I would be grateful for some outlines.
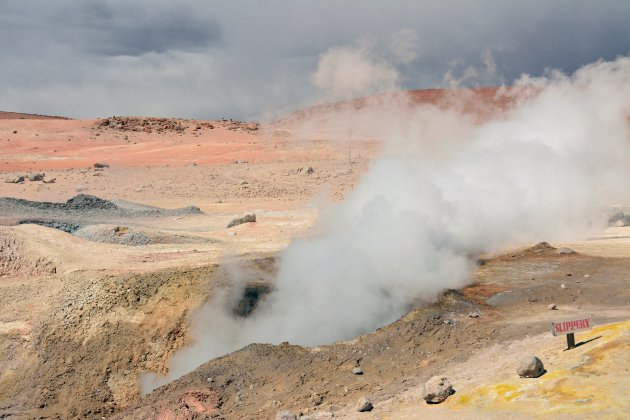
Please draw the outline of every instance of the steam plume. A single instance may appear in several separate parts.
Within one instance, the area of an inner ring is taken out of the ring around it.
[[[472,266],[470,255],[543,240],[570,240],[602,227],[601,210],[604,206],[630,198],[627,186],[629,162],[630,58],[621,57],[614,61],[589,64],[570,76],[554,72],[543,78],[522,77],[507,95],[518,94],[515,105],[496,118],[480,123],[450,107],[447,111],[434,106],[408,108],[398,98],[386,108],[364,108],[355,115],[356,121],[370,121],[385,141],[384,155],[374,161],[358,186],[342,202],[325,210],[317,224],[315,237],[296,240],[280,255],[275,290],[248,319],[236,319],[215,300],[202,309],[195,320],[194,333],[196,344],[174,356],[168,379],[145,378],[145,391],[182,375],[204,361],[252,342],[289,342],[310,345],[327,343],[365,333],[401,317],[415,299],[430,301],[443,289],[460,287],[470,281]]]

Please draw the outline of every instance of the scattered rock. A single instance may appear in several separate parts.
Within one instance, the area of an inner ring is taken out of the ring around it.
[[[373,408],[373,404],[368,399],[364,398],[360,398],[357,403],[357,404],[356,408],[358,412],[368,412],[372,410]]]
[[[97,162],[98,163],[94,163],[93,167],[96,168],[101,169],[105,168],[109,168],[109,164],[105,163],[101,163]]]
[[[534,356],[528,356],[521,360],[517,370],[518,375],[523,378],[536,378],[542,375],[545,371],[544,366],[542,362],[538,357]]]
[[[549,310],[557,310],[557,307],[555,303],[552,303],[547,306],[548,311]]]
[[[10,176],[5,178],[5,183],[21,183],[25,181],[25,180],[24,176]]]
[[[440,403],[444,401],[453,393],[453,389],[451,384],[447,378],[442,377],[438,376],[434,376],[427,381],[424,388],[424,395],[423,397],[426,402],[435,404]]]
[[[468,316],[472,318],[478,318],[480,315],[480,313],[476,311],[474,312],[470,312]]]
[[[101,130],[106,129],[111,130],[141,132],[151,133],[153,132],[162,133],[169,132],[183,133],[188,127],[182,124],[183,120],[168,118],[129,117],[116,117],[111,117],[96,121],[94,128],[96,130]]]
[[[563,255],[568,255],[577,253],[572,249],[567,247],[566,247],[562,247],[564,248],[559,248],[556,250],[556,254]]]
[[[43,173],[30,173],[26,176],[29,180],[30,181],[40,181],[44,179],[45,174]]]
[[[310,403],[314,405],[312,406],[317,406],[321,405],[324,401],[324,396],[318,393],[312,393],[309,399]]]
[[[227,229],[241,224],[252,222],[256,222],[256,215],[254,214],[250,214],[252,215],[247,215],[243,217],[234,219],[227,225]]]
[[[297,416],[291,412],[289,411],[281,411],[277,413],[275,417],[275,420],[297,420]]]
[[[356,375],[363,375],[364,372],[363,372],[362,368],[357,366],[352,369],[352,373]]]
[[[313,168],[309,166],[306,170],[305,173],[308,175],[310,175],[314,173],[315,172]]]

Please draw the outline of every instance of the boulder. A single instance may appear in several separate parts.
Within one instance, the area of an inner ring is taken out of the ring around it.
[[[45,174],[43,173],[30,173],[26,176],[29,180],[30,181],[40,181],[44,179]]]
[[[360,398],[357,403],[357,404],[356,408],[358,412],[368,412],[372,410],[373,408],[373,404],[368,399],[364,398]]]
[[[556,304],[554,303],[552,303],[547,306],[548,311],[549,310],[556,310],[557,308]]]
[[[630,215],[623,214],[625,213],[623,212],[618,212],[610,217],[609,220],[609,225],[620,227],[625,227],[630,225]]]
[[[352,373],[356,375],[363,375],[364,372],[363,372],[362,368],[357,366],[352,369]]]
[[[559,248],[556,250],[556,254],[563,255],[568,255],[577,253],[572,249],[567,247],[561,247],[563,248]]]
[[[444,401],[453,393],[453,389],[451,384],[447,378],[442,377],[438,376],[434,376],[427,381],[424,388],[424,394],[423,399],[428,403],[434,403],[432,404],[440,403]]]
[[[20,183],[24,182],[25,179],[24,176],[10,176],[5,178],[5,183]]]
[[[253,222],[256,222],[256,216],[255,214],[251,214],[240,218],[236,218],[231,221],[227,226],[227,228],[230,228],[241,224]]]
[[[538,357],[534,356],[528,356],[521,360],[517,370],[518,375],[523,378],[536,378],[542,375],[545,371],[544,366],[542,362]]]

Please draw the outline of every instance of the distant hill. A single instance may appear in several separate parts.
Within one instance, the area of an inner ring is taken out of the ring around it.
[[[21,113],[12,112],[0,111],[0,119],[58,119],[69,120],[70,118],[59,116],[52,116],[35,114]]]
[[[345,110],[359,110],[371,105],[386,104],[394,102],[403,103],[411,107],[426,105],[432,105],[442,108],[448,108],[457,104],[463,112],[475,114],[483,118],[495,113],[508,109],[516,98],[514,88],[508,87],[481,87],[477,88],[463,89],[458,88],[448,89],[431,89],[385,92],[370,96],[329,103],[319,104],[298,110],[275,122],[280,123],[294,122],[307,119],[316,115],[328,114]]]

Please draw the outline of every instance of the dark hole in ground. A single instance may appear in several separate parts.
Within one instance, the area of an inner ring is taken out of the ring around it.
[[[263,283],[251,283],[246,285],[239,300],[233,310],[233,315],[241,317],[248,317],[256,308],[261,299],[272,290],[269,284]]]

